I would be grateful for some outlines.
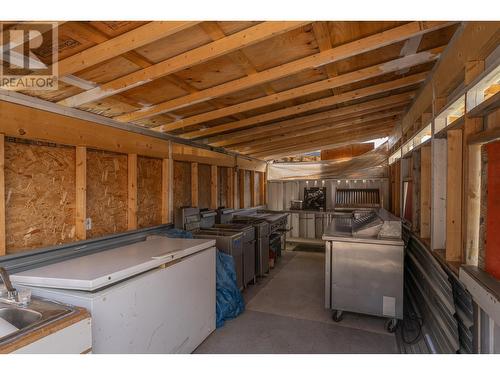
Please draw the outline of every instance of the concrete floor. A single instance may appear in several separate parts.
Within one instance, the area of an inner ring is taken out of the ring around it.
[[[324,308],[324,253],[310,252],[286,251],[278,264],[267,277],[260,279],[257,285],[248,287],[244,293],[246,311],[235,319],[226,322],[224,326],[214,332],[196,349],[195,353],[229,354],[264,353],[274,354],[287,353],[398,353],[395,335],[384,331],[384,319],[345,312],[343,321],[336,323],[332,321],[330,312]]]

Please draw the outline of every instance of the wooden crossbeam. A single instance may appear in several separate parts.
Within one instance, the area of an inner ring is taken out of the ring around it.
[[[413,85],[417,84],[425,80],[427,72],[423,72],[417,74],[352,91],[347,92],[339,95],[321,99],[290,107],[266,113],[241,120],[182,134],[181,136],[188,139],[203,138],[215,134],[232,131],[263,123],[298,114],[350,101]]]
[[[163,131],[171,131],[197,124],[243,112],[253,110],[258,108],[272,105],[311,94],[321,92],[335,87],[339,87],[383,75],[403,69],[433,61],[437,59],[444,47],[440,47],[432,50],[419,53],[407,56],[394,60],[330,78],[294,88],[274,94],[204,113],[196,115],[167,124],[159,127]]]
[[[464,66],[469,61],[484,60],[489,53],[498,45],[498,41],[500,37],[500,31],[498,27],[498,22],[483,22],[479,21],[475,22],[470,21],[463,23],[455,33],[446,50],[442,57],[433,70],[432,75],[422,89],[407,113],[402,120],[402,127],[403,131],[412,127],[417,120],[432,104],[434,98],[447,97],[465,77],[465,71]]]
[[[226,37],[188,51],[148,67],[113,80],[95,88],[67,98],[57,103],[67,106],[74,107],[111,96],[142,85],[154,80],[182,70],[254,44],[304,25],[309,22],[292,21],[286,22],[270,22],[262,23]]]
[[[213,146],[230,148],[235,145],[245,144],[247,142],[252,142],[258,139],[266,139],[273,136],[287,133],[296,129],[301,129],[325,120],[334,121],[338,121],[360,116],[398,106],[406,105],[414,96],[414,92],[407,92],[402,94],[398,94],[383,98],[369,101],[332,110],[320,112],[306,116],[297,117],[268,125],[260,126],[236,132],[230,133],[230,137],[223,135],[212,137],[207,139],[207,143]]]
[[[304,135],[291,136],[285,139],[279,140],[265,144],[251,147],[246,149],[240,150],[240,153],[245,154],[252,154],[265,151],[273,151],[282,147],[291,146],[299,146],[308,142],[321,141],[323,138],[330,137],[341,134],[346,134],[358,130],[369,129],[374,124],[378,125],[382,122],[387,123],[394,123],[397,117],[394,113],[386,116],[378,116],[366,121],[362,121],[357,123],[344,124],[336,129],[335,125],[325,125],[322,129],[315,132]]]
[[[314,135],[327,130],[335,130],[345,128],[349,128],[355,125],[394,116],[404,112],[404,108],[400,107],[392,109],[354,118],[347,119],[342,121],[334,122],[324,120],[318,124],[315,123],[311,126],[303,126],[300,130],[296,130],[275,136],[257,140],[233,147],[229,148],[233,151],[245,154],[246,153],[251,153],[252,151],[264,148],[271,148],[277,145],[281,142],[295,139],[300,140],[300,137]]]
[[[80,52],[58,62],[58,74],[61,76],[72,74],[81,70],[118,56],[147,44],[182,31],[199,23],[196,21],[153,21],[130,31]]]
[[[290,146],[271,151],[267,151],[259,153],[251,154],[252,157],[257,157],[266,160],[270,160],[286,156],[296,155],[321,149],[325,149],[332,148],[347,144],[351,144],[353,142],[362,142],[389,135],[393,129],[392,123],[387,123],[373,129],[364,129],[355,133],[353,132],[339,136],[335,136],[331,138],[327,137],[315,142],[310,142],[307,144]]]
[[[147,118],[219,97],[269,82],[307,70],[319,67],[392,44],[406,39],[442,28],[450,25],[450,22],[410,22],[410,23],[379,33],[309,56],[284,64],[235,80],[187,95],[160,103],[143,110],[133,112],[116,117],[117,120],[127,122]]]

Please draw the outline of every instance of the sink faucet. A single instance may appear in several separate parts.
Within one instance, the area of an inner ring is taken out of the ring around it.
[[[0,278],[3,282],[7,291],[7,299],[15,301],[17,296],[17,291],[13,286],[11,282],[10,278],[5,268],[1,267],[0,268]]]

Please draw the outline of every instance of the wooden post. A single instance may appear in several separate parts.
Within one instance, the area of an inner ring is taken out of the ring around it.
[[[260,174],[259,185],[259,204],[264,205],[265,205],[265,184],[266,186],[265,177],[265,172],[261,172]]]
[[[227,182],[226,180],[227,188],[227,203],[228,207],[233,208],[235,208],[235,195],[234,189],[235,183],[234,178],[235,178],[234,174],[234,170],[232,167],[228,167],[227,170]]]
[[[86,240],[86,186],[87,182],[86,181],[87,169],[86,167],[87,151],[86,147],[77,146],[76,149],[76,225],[76,240]]]
[[[468,141],[469,137],[483,130],[483,118],[470,118],[466,112],[464,121],[463,140],[463,209],[462,215],[464,262],[470,265],[478,265],[479,238],[480,212],[481,171],[481,148],[477,145],[468,146]],[[480,74],[484,71],[484,61],[474,61],[466,63],[465,70],[465,85],[469,84]],[[468,94],[466,98],[465,108],[470,107],[468,101]]]
[[[264,187],[263,188],[263,204],[266,205],[267,205],[268,201],[267,194],[267,189],[268,185],[267,180],[267,169],[263,174]]]
[[[162,219],[162,223],[165,224],[169,222],[169,167],[170,159],[163,159],[162,162]]]
[[[431,203],[431,148],[429,144],[421,148],[421,163],[420,178],[421,182],[420,191],[420,237],[426,239],[430,239]]]
[[[198,188],[198,163],[192,161],[191,166],[191,206],[193,207],[197,207],[198,205],[198,195],[199,197]]]
[[[245,189],[245,170],[241,169],[239,169],[239,181],[238,185],[239,191],[239,204],[240,208],[245,208],[245,193],[244,195]]]
[[[448,152],[447,161],[447,184],[446,207],[446,261],[462,262],[462,220],[461,216],[462,200],[462,129],[456,129],[447,131],[447,148]]]
[[[445,173],[447,169],[447,140],[442,138],[432,138],[431,143],[432,156],[431,159],[431,193],[432,197],[431,210],[431,246],[432,250],[444,250],[446,246],[446,186],[447,174]]]
[[[211,170],[210,191],[210,208],[213,209],[217,209],[218,207],[218,169],[217,165],[211,165]]]
[[[137,229],[137,154],[128,154],[128,214],[127,216],[128,230],[133,230]]]
[[[255,177],[255,172],[256,171],[252,170],[250,172],[250,196],[251,200],[250,205],[251,207],[255,207],[257,202],[256,197]]]
[[[5,138],[4,134],[0,134],[0,256],[5,255],[6,253],[6,242],[5,219],[5,214],[6,216],[5,207]]]

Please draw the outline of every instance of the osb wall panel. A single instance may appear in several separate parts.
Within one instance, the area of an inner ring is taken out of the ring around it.
[[[180,207],[185,206],[191,206],[191,167],[190,162],[174,161],[173,182],[173,202],[174,210]]]
[[[210,208],[210,197],[211,169],[210,165],[204,164],[198,164],[198,204],[200,208]]]
[[[103,151],[91,150],[87,150],[87,218],[92,219],[92,229],[87,231],[87,238],[94,238],[109,234],[126,231],[127,229],[127,196],[128,192],[127,171],[127,155]]]
[[[227,168],[225,167],[218,167],[218,207],[228,207],[228,195],[227,186],[228,188],[227,181]]]
[[[60,244],[73,241],[75,237],[75,149],[68,147],[55,147],[44,145],[26,144],[10,142],[5,142],[5,169],[6,241],[7,253],[14,253],[24,250]]]
[[[148,227],[161,224],[162,190],[162,161],[163,160],[145,157],[138,157],[138,180],[137,184],[138,188],[137,196],[137,202],[138,206],[137,211],[137,218],[138,228]]]

